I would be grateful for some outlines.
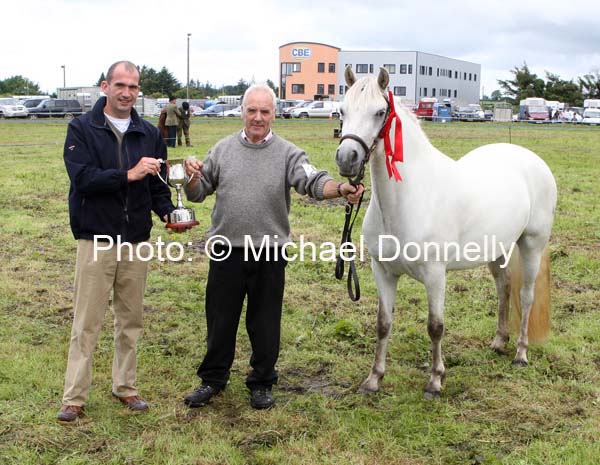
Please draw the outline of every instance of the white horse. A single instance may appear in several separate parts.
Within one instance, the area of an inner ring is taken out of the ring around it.
[[[526,365],[529,338],[533,339],[534,313],[539,312],[538,340],[546,337],[549,325],[549,260],[547,250],[557,198],[556,182],[548,166],[534,153],[520,146],[502,143],[482,146],[455,161],[437,150],[429,141],[412,113],[398,107],[396,125],[401,121],[404,161],[394,163],[401,177],[399,181],[391,177],[380,132],[391,110],[386,90],[390,78],[383,67],[377,78],[369,76],[357,80],[349,66],[344,75],[349,88],[341,108],[343,120],[342,138],[335,156],[341,176],[352,177],[361,172],[370,154],[371,198],[363,223],[363,236],[372,260],[372,268],[378,291],[377,343],[374,363],[369,375],[360,387],[363,392],[377,391],[385,371],[385,360],[398,279],[404,273],[424,284],[428,302],[428,331],[432,344],[433,357],[431,375],[424,394],[428,399],[439,394],[445,370],[440,344],[444,331],[444,301],[447,270],[471,268],[487,263],[495,281],[499,298],[497,331],[490,348],[504,354],[509,337],[509,301],[521,306],[520,328],[513,365]],[[513,247],[520,252],[522,266],[518,273],[506,266],[507,256]],[[519,275],[523,285],[514,284],[514,276]]]

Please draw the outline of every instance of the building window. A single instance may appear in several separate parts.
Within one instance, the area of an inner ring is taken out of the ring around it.
[[[429,67],[428,70],[428,75],[431,76],[432,76],[432,67]]]
[[[412,69],[413,71],[413,66],[414,65],[410,64],[408,66],[408,74],[412,74],[413,73]]]
[[[407,65],[405,64],[400,64],[399,74],[406,74],[407,72]]]
[[[357,64],[356,67],[356,72],[359,73],[368,73],[368,65],[366,64]]]
[[[373,73],[373,68],[374,70],[373,64],[369,64],[369,73],[373,74],[371,73]]]
[[[457,98],[457,91],[455,88],[454,93],[454,98]]]
[[[334,95],[335,93],[335,85],[333,84],[329,84],[328,87],[328,95]]]
[[[394,64],[384,64],[383,67],[387,70],[389,74],[395,74],[396,72],[396,65]]]
[[[324,93],[324,84],[317,84],[317,94],[319,95],[323,95]]]
[[[440,75],[440,70],[441,69],[437,68],[437,77],[441,76]]]
[[[320,73],[324,73],[325,71],[325,63],[320,62],[322,63],[318,63],[318,70],[316,70]]]
[[[467,74],[465,71],[464,74],[463,80],[467,80]]]
[[[328,72],[331,73],[335,73],[336,69],[336,64],[334,63],[329,63],[328,66]]]
[[[291,94],[303,94],[305,93],[304,88],[304,84],[292,84]]]
[[[423,96],[426,97],[428,96],[428,90],[427,88],[423,88]]]
[[[301,72],[301,63],[292,63],[292,72]]]
[[[458,71],[455,71],[454,74],[454,78],[457,79],[458,79]]]
[[[474,81],[477,81],[477,76],[478,75],[474,74]]]
[[[393,91],[395,96],[406,96],[406,87],[404,86],[395,86]]]
[[[344,95],[344,85],[340,85],[339,88],[339,95]]]
[[[419,74],[421,75],[425,75],[426,73],[426,67],[423,65],[421,65],[419,70]]]
[[[436,95],[436,88],[432,88],[432,97],[435,97]]]

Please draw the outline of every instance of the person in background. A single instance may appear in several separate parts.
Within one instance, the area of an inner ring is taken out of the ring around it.
[[[232,246],[230,255],[223,260],[210,259],[206,291],[207,352],[197,372],[202,381],[200,386],[184,398],[187,407],[195,408],[203,405],[225,388],[229,378],[235,352],[236,338],[243,302],[247,298],[246,325],[252,348],[250,359],[251,370],[245,380],[251,394],[250,405],[257,410],[273,407],[272,387],[279,377],[275,368],[280,348],[280,332],[286,261],[282,259],[276,260],[265,255],[245,257],[244,242],[249,236],[257,251],[265,238],[281,244],[290,239],[289,215],[291,203],[290,189],[319,200],[343,197],[353,203],[358,202],[364,187],[335,181],[326,172],[313,167],[304,151],[274,133],[271,129],[275,116],[276,97],[267,85],[253,85],[245,92],[242,105],[243,129],[219,141],[211,150],[203,162],[193,159],[186,160],[186,172],[193,180],[185,187],[187,198],[191,201],[201,202],[210,194],[217,193],[209,236],[225,236]]]
[[[189,132],[190,124],[190,118],[191,114],[189,104],[187,101],[184,101],[179,109],[178,114],[177,139],[178,146],[182,146],[182,132],[185,137],[186,146],[191,147]]]
[[[169,97],[169,102],[166,107],[166,116],[165,125],[167,129],[167,147],[176,147],[176,136],[178,123],[179,111],[176,104],[176,98],[172,96]]]
[[[141,118],[133,108],[140,90],[138,68],[130,61],[118,61],[110,67],[101,86],[105,96],[98,100],[91,111],[69,122],[64,149],[64,160],[70,181],[69,200],[70,225],[77,244],[74,292],[74,313],[62,403],[57,419],[63,424],[70,423],[82,416],[92,382],[92,357],[111,297],[114,313],[114,356],[112,368],[112,394],[127,408],[140,412],[148,410],[148,404],[139,396],[136,381],[136,344],[142,332],[143,301],[148,262],[126,252],[119,259],[117,241],[135,244],[149,240],[153,210],[163,221],[174,208],[169,188],[156,176],[162,166],[159,159],[166,160],[167,150],[157,128]]]

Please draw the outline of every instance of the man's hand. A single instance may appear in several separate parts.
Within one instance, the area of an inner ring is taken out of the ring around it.
[[[187,176],[193,180],[201,179],[202,175],[201,171],[203,166],[203,161],[198,160],[194,157],[189,157],[183,161]]]
[[[342,195],[349,203],[354,204],[358,203],[364,191],[364,186],[360,183],[357,187],[347,182],[343,182],[339,187],[339,191]]]
[[[154,176],[159,172],[160,168],[160,162],[158,159],[151,157],[142,157],[136,165],[132,168],[127,171],[127,176],[128,182],[137,181],[143,179],[146,175],[150,174]]]

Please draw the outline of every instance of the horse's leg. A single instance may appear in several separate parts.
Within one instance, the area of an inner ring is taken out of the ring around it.
[[[509,316],[510,294],[511,287],[509,266],[502,268],[501,265],[505,264],[505,257],[501,256],[495,261],[487,264],[494,278],[498,296],[498,316],[497,329],[495,337],[491,344],[492,349],[499,353],[505,353],[506,345],[509,339]]]
[[[538,274],[545,243],[539,236],[528,235],[524,235],[517,241],[522,260],[522,286],[520,291],[521,313],[520,333],[517,342],[517,351],[512,364],[518,366],[526,366],[528,363],[527,355],[528,343],[528,328],[530,312],[534,298],[535,284],[536,278]]]
[[[441,385],[445,372],[445,368],[442,357],[441,342],[444,331],[444,304],[445,296],[446,270],[442,267],[436,267],[429,270],[424,280],[427,294],[429,311],[427,328],[432,344],[432,367],[430,379],[425,389],[425,399],[431,399],[439,395],[441,389]]]
[[[382,264],[372,258],[372,269],[378,291],[377,337],[376,349],[374,362],[369,375],[359,388],[359,391],[365,393],[379,391],[380,381],[384,377],[387,346],[391,332],[394,304],[396,295],[398,276],[393,275],[385,270]]]

